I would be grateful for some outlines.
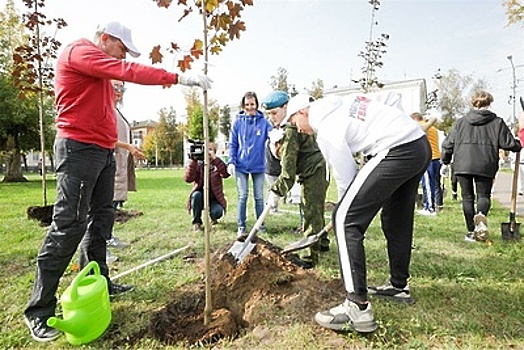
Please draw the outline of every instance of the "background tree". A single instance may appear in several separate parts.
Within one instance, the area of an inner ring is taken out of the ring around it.
[[[370,0],[368,1],[372,6],[371,22],[368,41],[365,42],[365,50],[361,51],[358,56],[364,58],[364,65],[361,71],[363,76],[358,80],[352,80],[356,83],[359,83],[364,91],[367,92],[371,91],[375,88],[382,88],[384,84],[377,79],[376,74],[377,68],[381,68],[383,66],[382,55],[386,53],[386,43],[389,39],[389,34],[382,34],[377,38],[373,40],[373,27],[378,24],[375,18],[376,14],[380,6],[380,0]]]
[[[518,0],[507,0],[503,1],[503,6],[506,7],[506,14],[508,18],[508,24],[512,24],[521,23],[524,21],[524,5]]]
[[[447,73],[440,76],[436,83],[438,88],[438,96],[439,94],[438,106],[442,116],[442,120],[436,126],[447,135],[456,120],[466,114],[470,108],[469,100],[472,92],[478,89],[488,89],[487,83],[483,80],[474,81],[470,75],[462,76],[457,69],[450,69]]]
[[[199,91],[193,88],[187,90],[185,97],[186,101],[186,110],[188,119],[187,126],[187,138],[195,140],[204,140],[204,136],[203,109],[203,105],[200,101]],[[216,101],[209,101],[208,112],[208,119],[209,141],[214,142],[218,133],[219,127],[219,107]]]
[[[184,149],[183,140],[183,133],[180,129],[177,120],[176,112],[172,107],[170,110],[162,109],[159,114],[159,123],[155,131],[155,140],[157,149],[160,163],[163,165],[168,165],[170,166],[183,164],[183,153]]]
[[[270,81],[270,86],[273,90],[274,91],[283,91],[289,93],[290,87],[288,84],[288,72],[285,68],[281,67],[280,66],[277,70],[277,74],[273,76],[271,76]]]
[[[220,111],[219,128],[220,134],[221,132],[224,136],[228,140],[232,125],[231,124],[231,110],[229,106],[230,105],[225,105]]]
[[[0,14],[0,66],[1,84],[0,114],[0,151],[7,166],[6,172],[3,181],[8,182],[26,181],[22,173],[22,165],[21,158],[25,152],[39,149],[40,129],[49,134],[50,141],[43,144],[46,149],[52,149],[52,139],[54,135],[53,121],[54,113],[52,98],[47,96],[40,98],[39,94],[41,90],[35,80],[38,75],[35,71],[34,60],[43,60],[44,55],[39,55],[35,48],[29,49],[34,45],[39,45],[35,41],[35,35],[25,35],[25,28],[34,28],[34,22],[29,18],[29,14],[23,15],[26,21],[25,26],[15,9],[13,0],[8,0],[5,8]],[[41,107],[42,120],[40,120],[40,107]],[[46,202],[44,185],[44,204]],[[33,3],[28,1],[26,5]]]
[[[312,82],[312,86],[311,87],[308,91],[309,94],[316,99],[318,99],[324,97],[324,85],[323,80],[319,79],[315,80],[317,81]]]
[[[147,160],[148,166],[151,164],[158,164],[158,160],[156,154],[156,132],[149,132],[145,137],[142,144],[141,148]]]

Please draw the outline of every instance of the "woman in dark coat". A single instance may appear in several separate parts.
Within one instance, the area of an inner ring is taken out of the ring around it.
[[[485,91],[478,91],[473,94],[471,99],[472,109],[468,114],[458,120],[442,144],[441,160],[445,164],[450,164],[452,157],[454,171],[461,188],[463,210],[467,231],[465,238],[468,241],[483,241],[488,238],[487,217],[491,204],[491,194],[494,179],[499,167],[499,149],[517,152],[521,149],[520,143],[512,134],[504,120],[488,109],[494,100],[492,95]],[[477,200],[475,209],[475,192]]]

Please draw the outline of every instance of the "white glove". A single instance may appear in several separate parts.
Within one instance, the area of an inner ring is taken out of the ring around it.
[[[440,169],[440,173],[441,177],[448,177],[449,173],[449,169],[448,165],[442,164]]]
[[[284,131],[282,129],[278,128],[279,129],[275,128],[271,130],[268,135],[269,141],[274,144],[275,143],[279,142],[282,139],[284,135]]]
[[[204,75],[200,75],[188,76],[179,75],[178,78],[178,83],[183,85],[190,86],[198,86],[205,90],[209,90],[211,88],[211,84],[213,81],[208,77]]]
[[[231,163],[232,164],[229,164],[227,168],[227,172],[232,176],[236,175],[235,174],[235,165]]]
[[[267,204],[270,205],[271,208],[275,208],[279,206],[278,205],[280,198],[275,192],[271,191],[270,192],[267,199]]]

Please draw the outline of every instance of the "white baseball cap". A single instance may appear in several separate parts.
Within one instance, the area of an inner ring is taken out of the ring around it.
[[[108,34],[122,41],[122,42],[127,49],[130,55],[135,58],[140,56],[141,54],[132,41],[131,32],[129,28],[118,22],[109,22],[102,26],[99,26],[97,31]]]
[[[308,94],[298,94],[290,99],[287,106],[287,112],[280,125],[282,126],[286,124],[289,118],[300,110],[309,107],[314,100],[312,96]]]

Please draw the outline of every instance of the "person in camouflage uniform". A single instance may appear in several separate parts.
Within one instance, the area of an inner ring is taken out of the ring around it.
[[[274,148],[277,157],[281,159],[282,172],[270,189],[274,193],[273,200],[277,200],[289,192],[296,180],[302,185],[301,199],[304,210],[304,234],[308,236],[318,233],[325,226],[324,211],[324,206],[328,184],[326,163],[318,146],[314,135],[299,133],[293,119],[288,117],[296,112],[301,106],[288,106],[289,97],[286,92],[276,91],[266,97],[262,104],[274,125],[278,125],[283,129],[282,138]],[[309,249],[308,255],[302,257],[305,268],[310,268],[317,264],[320,251],[328,251],[330,242],[327,235]],[[312,97],[303,95],[304,100],[309,103]],[[269,204],[271,199],[267,199]]]

